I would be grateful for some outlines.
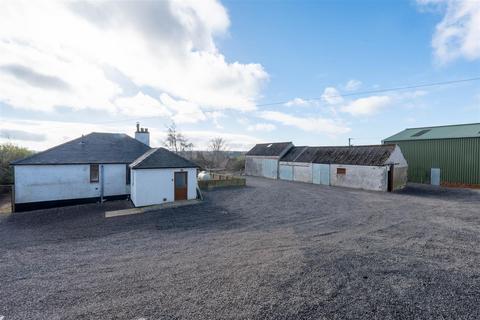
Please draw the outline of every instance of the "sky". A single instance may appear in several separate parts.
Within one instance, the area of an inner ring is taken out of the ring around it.
[[[224,137],[230,150],[247,150],[259,142],[291,141],[296,145],[346,145],[350,137],[355,145],[374,144],[408,127],[416,127],[480,122],[480,80],[389,91],[387,89],[476,78],[480,78],[480,0],[356,1],[183,1],[102,2],[2,1],[0,15],[0,143],[9,142],[39,151],[92,132],[118,132],[133,135],[137,120],[151,132],[151,146],[162,146],[166,127],[173,121],[198,149],[205,150],[213,137]]]

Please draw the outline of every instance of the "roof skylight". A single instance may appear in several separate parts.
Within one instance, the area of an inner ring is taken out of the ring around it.
[[[423,130],[422,130],[412,135],[411,137],[417,137],[421,136],[430,131],[432,130],[428,129],[425,129]]]

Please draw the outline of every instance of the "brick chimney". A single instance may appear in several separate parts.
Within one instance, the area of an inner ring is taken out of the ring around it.
[[[149,135],[148,128],[142,128],[141,129],[139,121],[138,123],[137,121],[136,126],[135,139],[149,146]]]

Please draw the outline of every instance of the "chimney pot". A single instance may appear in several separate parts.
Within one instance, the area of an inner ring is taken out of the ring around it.
[[[139,122],[137,122],[136,125],[135,139],[149,146],[149,133],[147,128],[141,128]]]

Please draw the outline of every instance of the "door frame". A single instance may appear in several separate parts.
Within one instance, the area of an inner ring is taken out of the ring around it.
[[[174,174],[174,201],[184,200],[188,200],[188,171],[175,171]],[[176,190],[176,176],[177,174],[181,174],[185,175],[185,184],[186,194],[185,199],[177,199]]]
[[[392,163],[389,167],[388,175],[387,186],[387,191],[389,192],[393,192],[394,184],[393,182],[394,178],[394,166]]]

